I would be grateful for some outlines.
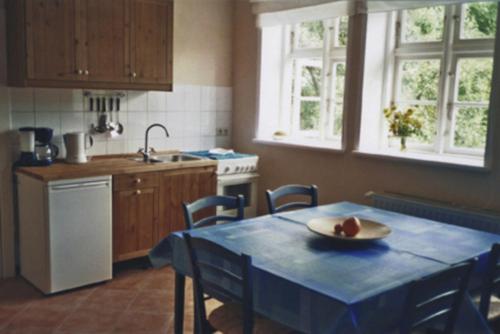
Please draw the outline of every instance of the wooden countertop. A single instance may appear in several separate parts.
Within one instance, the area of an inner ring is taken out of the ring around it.
[[[15,172],[33,177],[46,182],[50,181],[66,179],[80,178],[104,175],[113,175],[163,171],[188,168],[216,166],[217,162],[213,160],[203,159],[204,160],[189,161],[170,163],[145,163],[138,161],[130,160],[132,158],[141,156],[135,154],[119,155],[97,156],[93,157],[88,163],[82,164],[69,164],[62,161],[58,161],[49,166],[41,167],[18,167]],[[162,152],[160,154],[177,153],[179,152]]]

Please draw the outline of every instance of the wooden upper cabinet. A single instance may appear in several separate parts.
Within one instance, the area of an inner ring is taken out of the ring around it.
[[[156,0],[131,0],[131,60],[132,78],[134,82],[148,84],[168,84],[172,82],[172,41],[173,37],[172,32],[173,10],[172,1]]]
[[[77,29],[76,4],[75,0],[26,0],[26,46],[27,78],[34,80],[55,80],[60,81],[75,80],[79,80],[80,78],[77,72],[77,64],[76,45],[80,42]]]
[[[81,54],[81,66],[88,81],[107,82],[115,82],[126,83],[130,82],[129,29],[129,4],[127,0],[80,0],[80,6],[82,41],[78,54]]]
[[[73,88],[172,90],[173,0],[7,0],[8,53],[9,85],[18,86],[27,86]]]

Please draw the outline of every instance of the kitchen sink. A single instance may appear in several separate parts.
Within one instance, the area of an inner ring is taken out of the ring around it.
[[[197,156],[186,154],[178,153],[180,154],[169,154],[155,155],[151,156],[148,162],[149,163],[174,163],[178,162],[195,161],[202,160],[203,158]],[[143,158],[132,158],[132,160],[140,162],[143,162]]]

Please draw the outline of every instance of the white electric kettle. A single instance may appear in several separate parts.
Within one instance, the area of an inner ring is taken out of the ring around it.
[[[66,149],[66,162],[78,164],[83,163],[87,163],[88,159],[85,151],[93,146],[93,137],[83,132],[75,132],[73,133],[68,133],[63,136]]]

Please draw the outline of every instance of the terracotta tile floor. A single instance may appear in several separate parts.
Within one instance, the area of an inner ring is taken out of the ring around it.
[[[141,261],[129,263],[115,269],[115,277],[112,281],[46,297],[21,278],[0,281],[0,334],[110,334],[114,333],[141,334],[173,333],[174,277],[174,272],[170,267],[159,270],[149,268]],[[184,333],[192,333],[193,317],[192,286],[189,278],[186,283],[186,300]],[[497,316],[490,324],[494,333],[500,333],[500,304],[498,299],[493,299],[491,316]],[[219,305],[221,305],[211,299],[207,304],[207,313]]]
[[[11,279],[0,281],[0,334],[105,334],[109,333],[140,334],[173,333],[174,277],[174,271],[170,268],[155,270],[136,263],[115,269],[115,277],[112,281],[47,297],[43,295],[22,278]],[[188,279],[186,288],[185,333],[192,333],[193,316],[192,285]],[[207,304],[208,311],[218,306],[217,301]]]

